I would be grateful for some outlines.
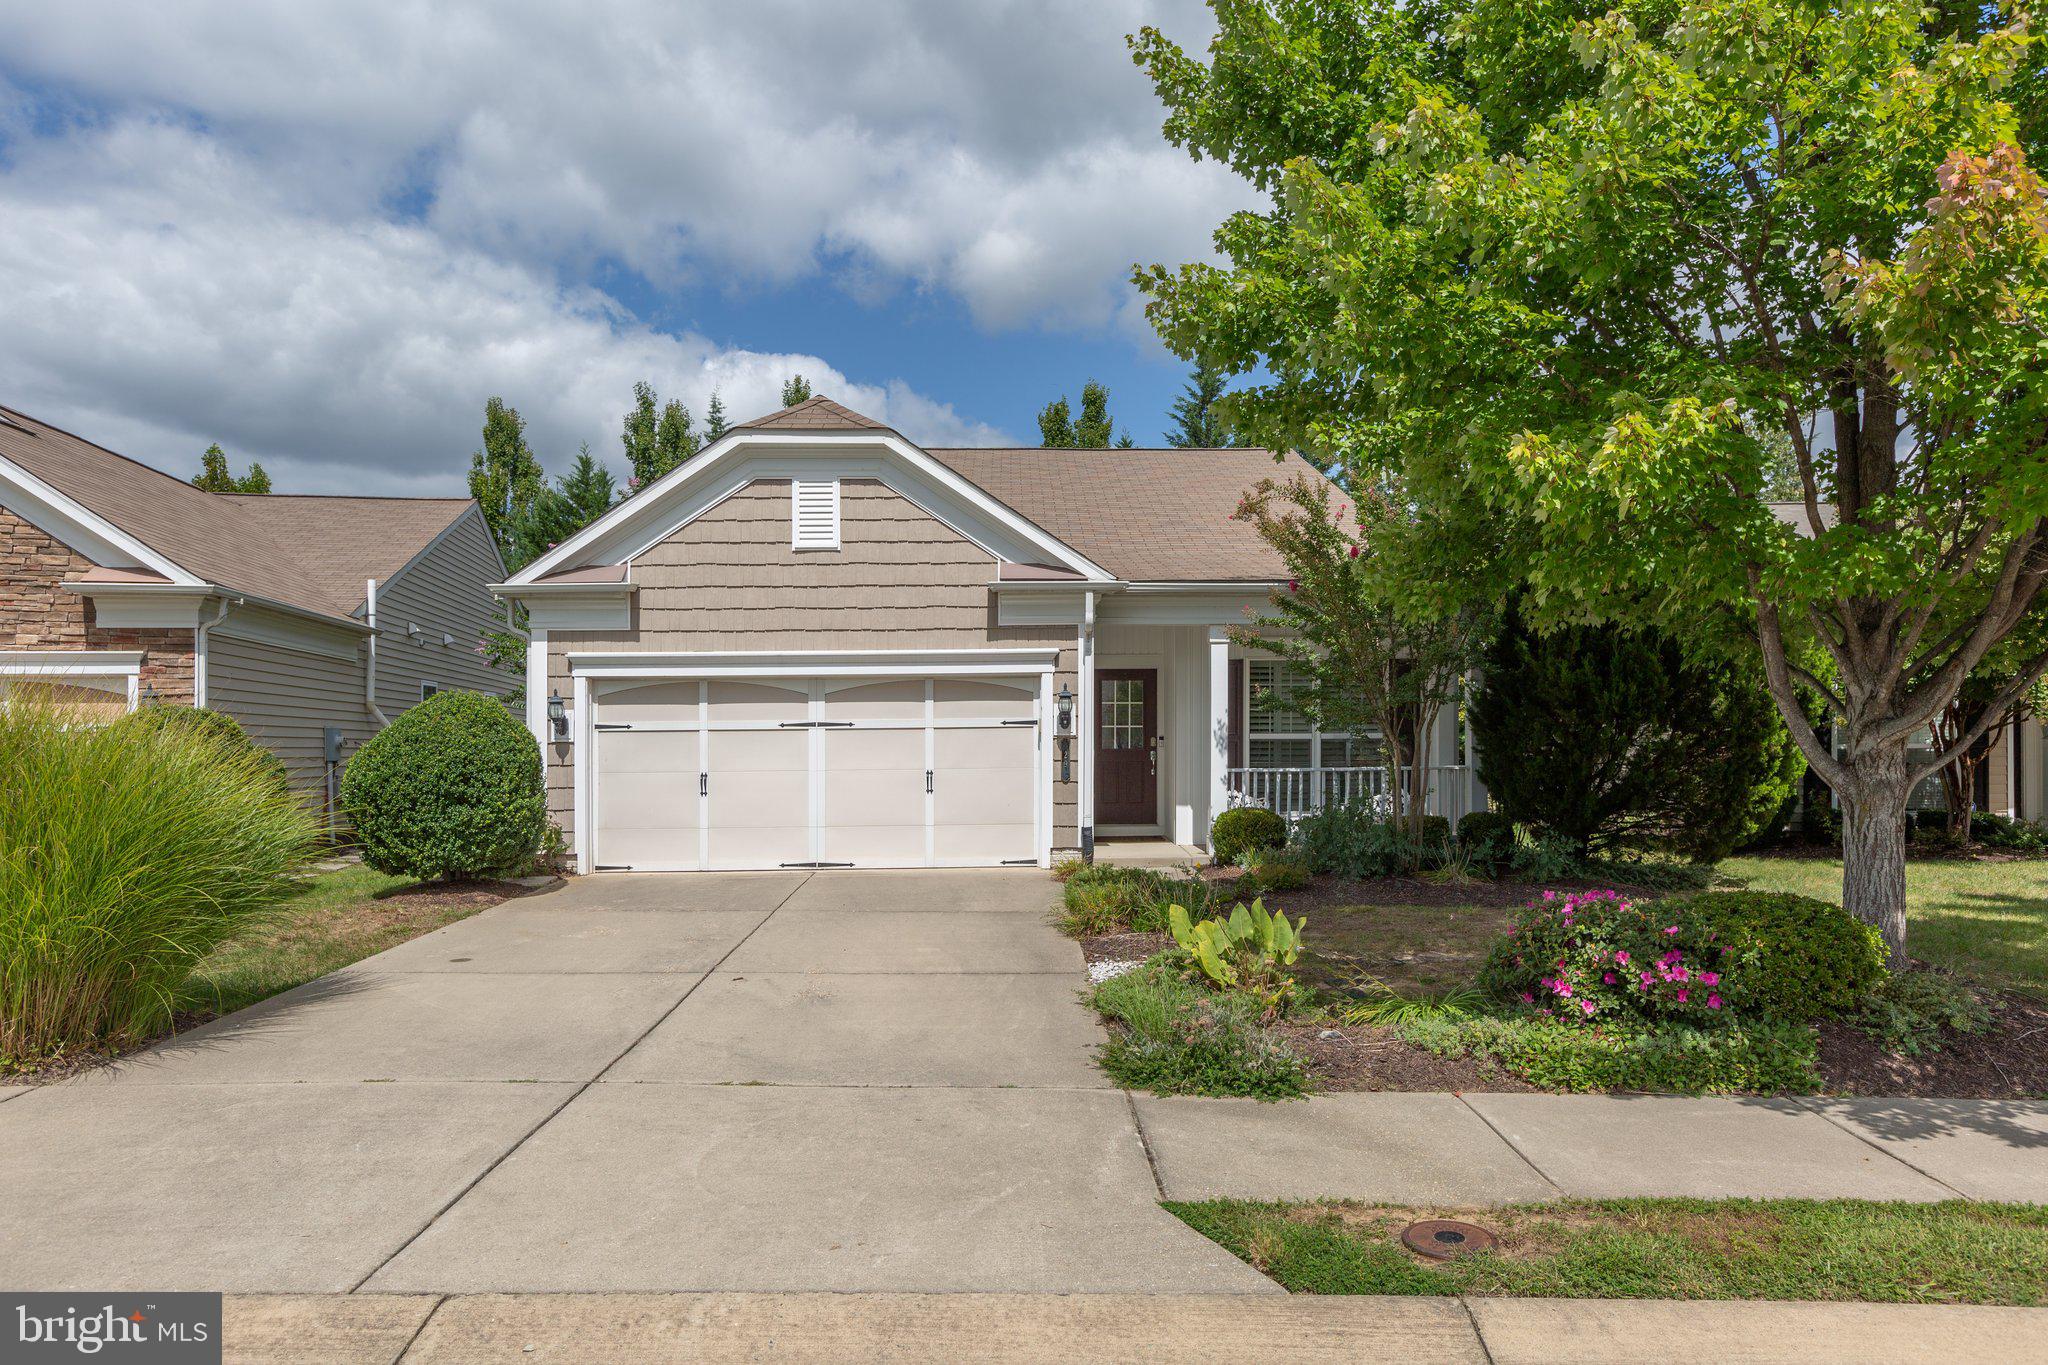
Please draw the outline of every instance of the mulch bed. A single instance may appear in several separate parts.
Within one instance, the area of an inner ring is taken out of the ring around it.
[[[1885,1053],[1874,1039],[1839,1021],[1820,1024],[1820,1068],[1827,1091],[1840,1094],[1889,1097],[2014,1099],[2048,1096],[2048,1005],[2023,995],[2009,993],[1997,998],[1991,1027],[1984,1033],[1948,1036],[1938,1052],[1917,1058]]]
[[[1521,907],[1541,898],[1545,891],[1612,889],[1630,893],[1642,900],[1672,893],[1631,886],[1622,881],[1533,883],[1476,879],[1459,881],[1403,877],[1392,877],[1363,881],[1347,881],[1318,875],[1306,887],[1290,891],[1261,893],[1268,910],[1285,909],[1299,916],[1312,910],[1368,906]],[[1204,872],[1205,880],[1230,881],[1242,874],[1236,869],[1210,869]]]
[[[1384,1027],[1353,1025],[1281,1024],[1275,1029],[1292,1049],[1308,1061],[1316,1089],[1328,1092],[1390,1092],[1535,1091],[1534,1087],[1489,1062],[1468,1057],[1446,1058],[1409,1044]]]

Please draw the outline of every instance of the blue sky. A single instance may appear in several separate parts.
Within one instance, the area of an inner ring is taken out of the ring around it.
[[[1036,409],[1093,376],[1111,386],[1113,412],[1139,443],[1156,443],[1186,370],[1153,339],[1127,281],[1132,263],[1202,259],[1220,218],[1258,200],[1238,179],[1163,142],[1157,100],[1129,59],[1123,36],[1150,22],[1199,49],[1210,29],[1201,0],[862,0],[723,0],[387,4],[326,0],[262,7],[193,0],[177,6],[117,1],[103,6],[0,7],[0,291],[0,400],[184,475],[215,439],[239,462],[260,458],[283,489],[425,493],[457,491],[488,395],[519,406],[545,459],[559,467],[582,441],[617,464],[617,423],[637,378],[701,410],[715,387],[735,420],[768,408],[789,372],[929,443],[1034,442]]]

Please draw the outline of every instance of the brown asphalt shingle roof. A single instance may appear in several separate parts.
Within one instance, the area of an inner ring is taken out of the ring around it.
[[[1243,494],[1262,479],[1318,472],[1298,455],[1280,458],[1263,449],[1128,449],[934,448],[928,453],[1014,510],[1122,580],[1138,582],[1209,581],[1279,581],[1288,577],[1283,562],[1248,523],[1230,519]]]
[[[363,603],[365,579],[393,574],[471,505],[468,499],[215,495],[10,408],[0,407],[0,454],[192,574],[209,583],[320,614],[346,618]]]
[[[827,397],[815,396],[800,403],[737,425],[733,430],[776,431],[829,430],[869,430],[894,432],[891,427],[848,409]]]

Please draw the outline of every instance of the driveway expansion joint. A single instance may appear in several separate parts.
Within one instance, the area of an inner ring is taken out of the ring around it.
[[[1562,1184],[1551,1176],[1487,1116],[1471,1103],[1463,1092],[1455,1092],[1455,1097],[1463,1107],[1480,1120],[1521,1161],[1561,1197],[1568,1193]]]

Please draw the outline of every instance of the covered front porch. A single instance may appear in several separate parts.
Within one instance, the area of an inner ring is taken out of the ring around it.
[[[1296,681],[1280,659],[1232,640],[1230,623],[1156,624],[1110,618],[1098,621],[1083,642],[1075,742],[1083,762],[1080,829],[1084,852],[1107,840],[1156,839],[1206,849],[1214,814],[1234,805],[1262,806],[1294,822],[1328,805],[1386,802],[1398,778],[1387,769],[1378,735],[1323,733],[1284,703]],[[1434,717],[1424,799],[1427,811],[1452,821],[1487,803],[1472,767],[1471,742],[1455,701]]]

